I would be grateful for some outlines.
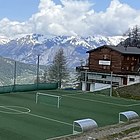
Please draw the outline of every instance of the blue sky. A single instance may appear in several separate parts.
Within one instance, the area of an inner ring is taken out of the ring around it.
[[[0,0],[0,19],[7,17],[8,18],[12,20],[16,20],[23,21],[28,19],[33,13],[37,12],[39,3],[39,0]]]
[[[23,21],[28,20],[32,15],[33,14],[37,12],[38,10],[39,0],[0,0],[0,19],[7,17],[8,18],[12,20]],[[95,5],[93,5],[93,9],[98,12],[101,11],[105,11],[106,9],[109,5],[111,0],[88,0],[91,2],[95,3]],[[140,0],[120,0],[121,2],[129,4],[130,6],[136,9],[140,9]],[[60,0],[52,0],[57,4],[61,4]]]
[[[121,34],[130,27],[136,25],[134,24],[140,25],[140,0],[0,0],[0,35],[8,36],[12,36],[18,34],[24,34],[37,32],[38,33],[56,35],[90,35],[94,34],[111,35],[119,35]]]

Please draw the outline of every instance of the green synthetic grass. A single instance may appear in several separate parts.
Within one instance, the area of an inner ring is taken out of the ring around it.
[[[139,109],[140,105],[140,101],[131,100],[127,100],[119,98],[100,95],[96,95],[92,93],[83,92],[74,90],[73,91],[61,90],[46,90],[38,92],[56,95],[62,97],[60,101],[60,106],[59,110],[56,106],[50,104],[46,104],[40,103],[36,104],[35,101],[36,96],[36,92],[27,92],[17,93],[1,94],[0,97],[0,139],[3,140],[44,140],[55,137],[72,134],[73,127],[72,125],[75,120],[90,118],[95,120],[100,128],[102,126],[118,123],[119,116],[119,112],[127,111],[131,110],[135,111],[140,115],[140,111]]]

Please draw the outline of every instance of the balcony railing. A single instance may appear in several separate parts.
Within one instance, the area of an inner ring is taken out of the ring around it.
[[[78,66],[77,68],[76,66],[76,71],[82,71],[89,70],[89,67],[87,66]]]

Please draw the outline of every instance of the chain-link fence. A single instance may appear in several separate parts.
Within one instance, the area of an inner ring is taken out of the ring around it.
[[[41,77],[42,74],[43,76],[44,69],[41,67],[40,66],[38,74],[37,72],[37,65],[35,65],[27,64],[11,60],[6,58],[7,59],[0,57],[0,86],[6,86],[18,84],[32,84],[36,83],[37,76],[40,77]]]

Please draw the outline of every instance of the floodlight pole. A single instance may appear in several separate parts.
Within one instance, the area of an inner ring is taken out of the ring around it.
[[[110,91],[110,96],[112,96],[112,86],[113,84],[112,85],[113,81],[112,83],[113,77],[112,78],[113,72],[111,70],[111,78]]]
[[[39,79],[39,56],[41,55],[38,55],[37,60],[37,89],[38,91]]]
[[[85,92],[87,88],[87,69],[85,72]]]
[[[14,90],[16,83],[16,71],[17,67],[16,69],[17,65],[16,60],[14,63],[14,77],[13,90]]]

